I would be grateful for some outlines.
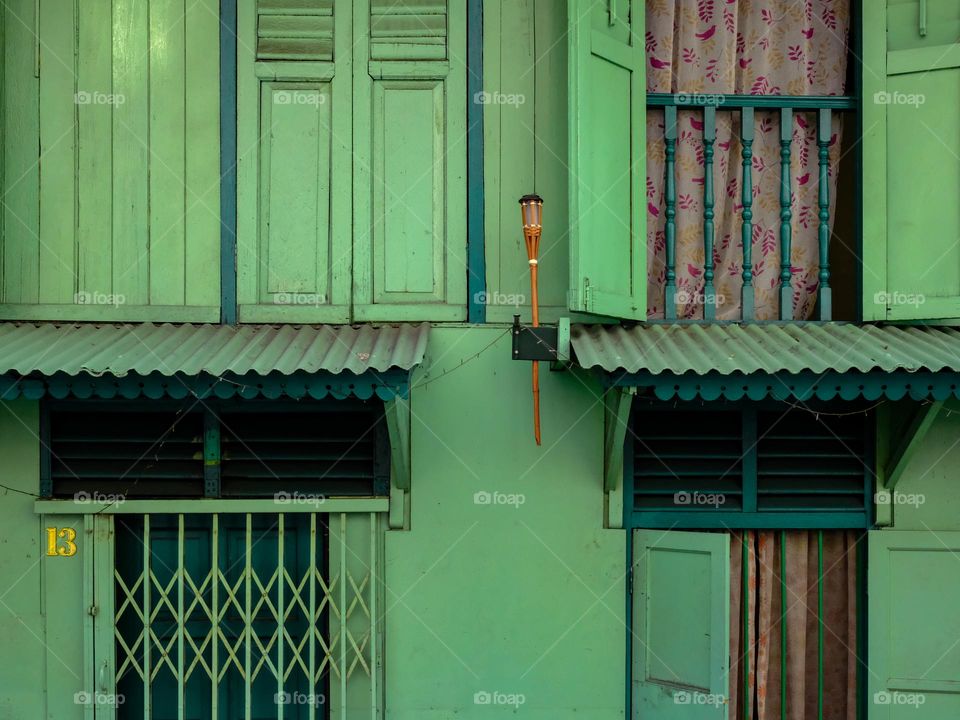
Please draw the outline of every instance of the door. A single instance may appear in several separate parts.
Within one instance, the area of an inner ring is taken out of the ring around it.
[[[647,530],[635,530],[633,564],[633,717],[637,720],[726,720],[729,665],[730,594],[729,589],[730,550],[728,534]]]

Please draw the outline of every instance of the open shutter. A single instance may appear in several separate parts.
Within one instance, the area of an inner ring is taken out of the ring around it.
[[[569,4],[570,160],[570,310],[642,321],[645,317],[646,257],[645,220],[643,204],[645,167],[643,5],[639,0],[571,0]]]
[[[960,717],[960,643],[960,615],[956,611],[956,598],[960,596],[960,532],[882,530],[869,532],[869,639],[869,716],[872,720],[911,717],[919,720]]]
[[[865,16],[864,127],[865,139],[864,178],[887,177],[885,187],[864,188],[864,264],[864,319],[912,320],[960,317],[960,203],[960,42],[960,5],[954,0],[889,0],[863,3]],[[886,237],[886,257],[881,257],[879,248]]]
[[[726,720],[729,659],[729,630],[730,608],[729,577],[730,559],[729,534],[638,530],[634,536],[633,585],[633,717],[666,720]]]

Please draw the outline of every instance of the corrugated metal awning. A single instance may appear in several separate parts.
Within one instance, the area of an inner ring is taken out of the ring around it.
[[[144,394],[178,394],[178,385],[198,386],[223,397],[235,394],[291,395],[290,389],[308,395],[382,393],[379,386],[392,385],[423,359],[430,325],[335,326],[321,325],[266,325],[116,324],[0,323],[0,372],[7,380],[0,393],[4,398],[30,394],[23,389],[38,381],[55,396],[76,394],[75,387],[83,387],[85,395],[103,397],[103,391],[128,397],[134,391],[119,381],[134,378]]]
[[[578,364],[585,368],[599,368],[615,377],[617,385],[650,386],[660,398],[758,398],[767,396],[822,397],[926,397],[960,393],[955,373],[960,371],[960,329],[949,327],[886,326],[837,323],[749,324],[650,324],[633,326],[572,325],[571,344]]]

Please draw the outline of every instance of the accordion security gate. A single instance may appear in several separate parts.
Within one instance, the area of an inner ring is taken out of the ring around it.
[[[380,513],[275,512],[271,513],[119,514],[95,516],[94,586],[96,615],[93,637],[96,691],[107,701],[94,704],[95,717],[186,720],[191,718],[298,719],[380,717],[381,670]]]

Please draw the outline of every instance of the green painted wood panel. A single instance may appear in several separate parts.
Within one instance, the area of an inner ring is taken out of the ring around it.
[[[960,6],[951,0],[889,0],[885,3],[864,3],[864,144],[864,177],[884,177],[882,187],[864,187],[864,319],[911,320],[957,318],[960,312],[960,213],[956,200],[960,190],[960,164],[944,159],[960,156],[960,83]],[[926,8],[926,28],[922,31],[921,8]]]
[[[634,535],[633,585],[633,717],[639,719],[655,717],[659,720],[726,719],[729,663],[730,590],[729,586],[730,534],[635,530]]]
[[[869,605],[868,716],[871,720],[890,720],[909,717],[918,720],[937,720],[960,715],[960,646],[955,642],[960,633],[960,616],[956,611],[955,599],[960,593],[960,565],[956,562],[960,547],[960,532],[878,530],[869,533],[868,588]]]
[[[0,299],[0,318],[91,319],[99,311],[115,320],[180,319],[213,321],[219,317],[219,282],[212,270],[219,252],[219,68],[204,59],[220,38],[216,0],[159,0],[149,4],[128,0],[74,0],[70,6],[51,0],[39,0],[39,34],[29,24],[18,21],[7,83],[15,91],[4,98],[5,126],[23,130],[9,164],[20,176],[4,171],[4,193],[17,192],[17,208],[6,213],[3,237],[3,293]],[[16,232],[6,231],[13,211],[25,219]],[[40,162],[36,180],[26,164]],[[35,106],[37,129],[31,124]],[[38,139],[31,151],[30,137]]]
[[[356,28],[354,34],[354,256],[353,317],[358,320],[466,320],[466,8],[463,2],[398,3],[363,0],[354,4]]]
[[[34,31],[37,21],[35,0],[12,0],[3,7],[4,22],[2,150],[3,158],[3,208],[0,218],[2,237],[2,300],[9,303],[37,303],[39,290],[39,167],[37,163],[37,148],[39,144],[39,82],[37,44]]]
[[[544,223],[538,274],[541,321],[549,322],[568,314],[567,295],[569,282],[568,221],[567,80],[567,0],[488,0],[484,4],[484,59],[483,96],[467,98],[469,102],[484,103],[485,248],[487,263],[487,321],[508,322],[517,311],[529,319],[529,269],[521,228],[518,198],[535,191],[545,200]]]
[[[570,310],[640,320],[645,318],[646,265],[644,140],[645,107],[643,9],[639,0],[569,0],[569,125],[570,171]]]
[[[336,4],[331,0],[247,0],[239,5],[238,84],[238,293],[241,322],[349,322],[352,278],[351,205],[352,141],[351,6],[343,0]],[[277,58],[296,62],[274,62]]]

